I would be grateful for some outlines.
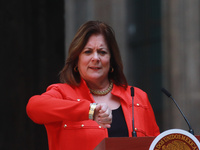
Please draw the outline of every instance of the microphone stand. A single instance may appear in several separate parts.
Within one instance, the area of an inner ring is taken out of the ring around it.
[[[188,125],[189,129],[189,132],[194,135],[194,131],[191,126],[185,115],[183,113],[178,105],[175,100],[171,95],[166,89],[162,88],[161,91],[170,98],[172,99],[176,106],[179,110],[185,120]]]
[[[133,137],[137,137],[137,134],[135,130],[134,123],[134,97],[133,99],[134,95],[134,88],[133,87],[129,88],[131,89],[132,103],[132,124],[133,130],[132,135]]]

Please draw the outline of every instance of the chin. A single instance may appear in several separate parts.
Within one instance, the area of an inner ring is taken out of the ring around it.
[[[102,78],[100,77],[92,77],[89,79],[94,80],[102,80]]]
[[[101,77],[103,76],[97,77],[93,77],[95,76],[89,78],[92,80],[97,81],[103,81],[108,79],[109,78]]]

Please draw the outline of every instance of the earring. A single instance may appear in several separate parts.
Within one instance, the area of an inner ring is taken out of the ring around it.
[[[114,72],[114,68],[112,66],[110,72],[113,73]]]
[[[75,68],[74,66],[74,71],[77,72],[78,72],[78,66],[76,66]]]

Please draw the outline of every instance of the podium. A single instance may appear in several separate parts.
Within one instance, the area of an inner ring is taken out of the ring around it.
[[[134,150],[148,150],[151,144],[155,138],[156,137],[122,137],[116,138],[112,137],[114,138],[106,138],[100,142],[94,150]],[[195,136],[198,140],[199,142],[200,140],[200,136]]]

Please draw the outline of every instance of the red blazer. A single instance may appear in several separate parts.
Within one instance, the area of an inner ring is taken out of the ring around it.
[[[49,150],[77,150],[81,149],[90,150],[94,149],[104,138],[108,137],[107,129],[105,129],[100,126],[94,121],[88,119],[89,108],[90,104],[95,102],[84,80],[82,80],[79,87],[72,87],[66,84],[54,84],[48,87],[46,92],[41,95],[38,95],[31,97],[26,107],[28,116],[36,123],[45,125],[47,133],[49,146]],[[146,93],[138,88],[135,87],[134,106],[134,114],[135,128],[138,136],[156,136],[160,133],[155,118],[152,108],[150,104]],[[129,133],[129,137],[133,136],[132,135],[132,98],[130,94],[130,86],[126,90],[122,87],[114,85],[111,93],[116,96],[120,98],[122,107],[127,125]]]

